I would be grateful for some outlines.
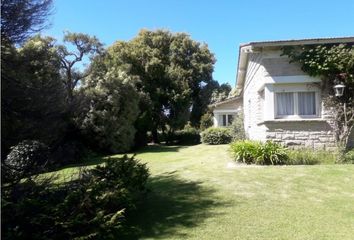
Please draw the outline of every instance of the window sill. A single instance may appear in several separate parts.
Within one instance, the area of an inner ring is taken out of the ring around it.
[[[326,122],[327,120],[328,119],[318,118],[303,118],[301,119],[277,119],[267,120],[257,123],[257,125],[261,125],[271,123],[283,123],[300,122]]]

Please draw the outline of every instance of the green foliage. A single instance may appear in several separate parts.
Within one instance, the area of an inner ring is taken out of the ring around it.
[[[354,164],[354,149],[350,149],[352,150],[349,150],[342,155],[339,159],[339,163],[347,163]]]
[[[36,139],[49,145],[58,142],[62,137],[66,123],[64,118],[66,109],[65,102],[65,90],[59,75],[60,67],[60,61],[54,45],[53,38],[36,36],[30,39],[24,44],[22,48],[16,49],[10,45],[2,45],[2,50],[1,59],[2,65],[1,69],[2,77],[2,109],[2,126],[7,126],[2,128],[2,152],[6,154],[11,146],[13,146],[26,139]]]
[[[230,129],[226,128],[218,128],[212,127],[207,129],[201,133],[201,139],[203,143],[208,144],[215,145],[222,144],[226,144],[231,142],[232,138],[230,131]]]
[[[243,118],[244,120],[243,114],[240,113],[235,116],[231,126],[230,127],[231,134],[233,138],[233,141],[241,140],[245,139],[245,134],[244,125]]]
[[[90,74],[89,68],[84,72],[80,71],[75,67],[86,58],[92,59],[93,57],[102,52],[102,45],[98,39],[94,36],[92,37],[87,34],[66,32],[64,36],[63,41],[65,45],[58,45],[56,46],[61,62],[62,76],[63,80],[67,93],[67,100],[69,104],[72,104],[74,96],[74,91],[77,86],[80,82],[82,80]]]
[[[2,45],[6,40],[13,44],[17,44],[21,43],[25,40],[32,34],[38,32],[46,27],[46,21],[48,17],[52,12],[51,9],[53,0],[1,0],[1,35]]]
[[[175,144],[188,145],[199,144],[200,142],[200,134],[198,130],[190,125],[191,124],[187,124],[184,128],[184,129],[173,132],[169,132],[166,137],[166,139],[165,139],[167,144]]]
[[[92,72],[93,78],[97,75],[103,74],[109,70],[116,71],[122,70],[126,72],[135,83],[138,91],[145,95],[141,99],[140,114],[136,123],[138,130],[142,132],[139,136],[144,136],[147,131],[151,131],[155,142],[157,142],[157,130],[164,130],[167,125],[174,130],[182,128],[188,120],[190,113],[197,122],[208,104],[202,103],[202,86],[212,81],[212,73],[215,60],[213,55],[205,44],[201,44],[191,39],[187,34],[181,33],[172,33],[168,31],[160,30],[154,31],[142,30],[135,38],[130,41],[126,42],[119,41],[109,47],[106,54],[100,58],[96,59],[92,66]]]
[[[288,157],[289,157],[286,163],[286,164],[291,165],[311,165],[324,163],[327,164],[332,164],[336,162],[336,158],[338,157],[336,153],[322,150],[304,149],[288,149],[287,152]]]
[[[218,86],[218,88],[213,91],[210,102],[213,103],[225,100],[227,99],[232,89],[230,85],[231,84],[225,83]]]
[[[35,180],[27,179],[13,186],[3,188],[2,196],[2,236],[6,239],[23,239],[24,235],[28,239],[117,239],[117,235],[124,231],[124,218],[135,208],[136,204],[146,192],[146,184],[149,174],[145,165],[132,158],[125,156],[118,159],[108,159],[106,164],[83,172],[79,179],[59,185],[54,184],[52,180],[42,177]]]
[[[245,140],[241,141],[236,141],[231,143],[230,146],[230,150],[236,161],[241,162],[248,164],[250,164],[255,163],[257,158],[258,152],[260,148],[261,143],[253,141],[248,140]]]
[[[131,79],[123,72],[109,72],[101,78],[96,79],[88,79],[83,91],[87,98],[88,104],[84,110],[82,115],[78,120],[79,125],[91,146],[97,146],[99,150],[108,151],[114,153],[129,151],[134,142],[135,130],[134,125],[139,113],[138,102],[139,104],[139,96],[131,82]]]
[[[271,141],[268,141],[264,143],[257,142],[255,141],[246,140],[242,141],[238,141],[231,143],[230,147],[233,155],[236,161],[242,162],[248,164],[271,165],[278,165],[285,164],[288,158],[287,153],[285,148],[279,144]]]
[[[48,163],[49,153],[49,148],[44,144],[38,141],[32,141],[26,140],[21,142],[17,145],[11,148],[11,150],[7,157],[4,161],[2,165],[3,181],[8,182],[18,181],[25,177],[27,177],[45,170],[46,164]]]
[[[213,115],[209,112],[208,112],[203,115],[202,116],[200,122],[200,128],[202,131],[208,128],[213,126]]]
[[[279,144],[271,141],[267,141],[264,143],[259,145],[256,158],[256,164],[265,165],[278,165],[285,164],[287,161],[288,157],[286,152],[286,148]]]

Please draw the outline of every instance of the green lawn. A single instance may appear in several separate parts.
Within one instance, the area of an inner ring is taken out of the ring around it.
[[[140,210],[134,214],[128,222],[131,226],[136,226],[126,238],[137,239],[278,239],[354,239],[354,165],[280,166],[254,166],[232,165],[227,145],[215,146],[198,145],[196,146],[180,147],[172,146],[168,147],[150,146],[137,154],[137,158],[148,164],[151,174],[149,185],[151,190]],[[65,175],[72,175],[78,169],[73,167],[61,170]],[[97,160],[89,164],[97,164]]]

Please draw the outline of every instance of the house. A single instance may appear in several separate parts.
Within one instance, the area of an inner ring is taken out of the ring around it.
[[[271,140],[284,143],[289,146],[298,147],[305,147],[325,149],[332,149],[336,147],[330,115],[326,110],[322,101],[323,95],[320,86],[321,79],[311,77],[301,70],[300,63],[289,63],[289,58],[281,53],[284,46],[297,46],[319,44],[346,43],[354,43],[354,37],[344,37],[342,38],[334,38],[312,39],[277,41],[253,42],[241,45],[239,49],[239,59],[237,69],[237,81],[236,88],[240,94],[224,101],[214,104],[214,126],[228,126],[237,113],[243,112],[245,133],[249,139],[262,141]],[[354,132],[350,138],[354,139]]]

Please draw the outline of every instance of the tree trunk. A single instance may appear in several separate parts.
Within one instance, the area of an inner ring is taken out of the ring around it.
[[[152,128],[152,139],[153,143],[157,143],[156,144],[160,143],[158,137],[158,132],[156,126],[153,130]]]

